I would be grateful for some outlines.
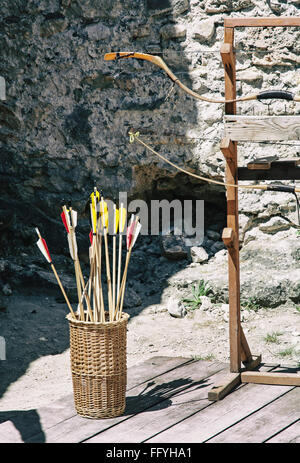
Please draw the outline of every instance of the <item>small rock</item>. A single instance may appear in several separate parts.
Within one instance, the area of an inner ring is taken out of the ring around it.
[[[241,313],[241,321],[244,322],[248,320],[249,320],[249,319],[251,315],[249,311],[247,310],[243,310]]]
[[[124,304],[124,308],[129,309],[132,307],[137,307],[141,305],[142,303],[142,301],[140,297],[132,288],[128,287],[127,288],[125,293]]]
[[[221,315],[222,315],[222,313],[219,308],[216,308],[212,310],[211,313],[213,316],[217,317]]]
[[[202,20],[197,28],[197,31],[194,33],[193,38],[200,41],[201,42],[206,42],[212,39],[213,36],[215,31],[215,25],[213,20],[209,19],[205,20]]]
[[[189,0],[147,0],[146,3],[148,9],[150,10],[154,10],[155,14],[167,14],[172,13],[172,16],[175,17],[180,15],[189,9]]]
[[[229,314],[224,314],[223,316],[223,320],[226,322],[230,321],[229,320]]]
[[[209,297],[205,296],[200,296],[201,304],[201,309],[205,311],[210,310],[213,308],[213,305]]]
[[[208,238],[214,241],[219,241],[221,237],[220,233],[217,232],[213,230],[207,230],[207,234],[206,232]]]
[[[111,32],[109,28],[102,24],[98,23],[96,24],[88,25],[85,29],[90,40],[104,40],[108,38],[110,36]]]
[[[187,312],[181,301],[175,299],[171,299],[168,301],[167,308],[167,309],[170,315],[176,318],[183,318],[187,313]]]
[[[243,81],[246,82],[254,82],[259,80],[263,80],[263,77],[257,70],[253,69],[246,69],[248,70],[244,70],[237,73],[237,80]]]
[[[225,246],[223,242],[222,241],[219,241],[215,242],[213,246],[211,248],[211,252],[215,253],[220,251],[221,250],[225,248]]]
[[[166,235],[161,237],[161,246],[163,255],[168,259],[173,260],[179,260],[187,258],[187,250],[184,244],[182,237],[177,235],[174,236],[170,235]]]
[[[292,336],[300,336],[300,331],[296,330],[291,332]]]
[[[175,25],[167,25],[162,27],[160,31],[160,33],[163,39],[168,40],[172,39],[185,38],[186,36],[186,29],[183,25],[179,25],[177,24]]]
[[[269,233],[271,234],[276,233],[279,231],[286,230],[290,228],[290,223],[286,220],[280,217],[272,217],[272,218],[263,224],[259,225],[259,230],[263,231],[265,233]]]
[[[221,310],[226,314],[229,314],[229,304],[222,304],[221,306]]]
[[[209,257],[208,253],[207,253],[203,247],[193,247],[190,249],[192,261],[196,263],[202,263],[207,261]]]
[[[227,252],[226,249],[223,249],[219,251],[215,254],[215,257],[214,255],[216,261],[220,261],[224,260],[227,256]]]
[[[67,28],[68,24],[67,20],[64,18],[57,18],[59,19],[46,20],[40,27],[40,33],[41,37],[46,37],[46,38],[50,37],[55,34],[62,32]]]
[[[7,296],[11,295],[12,293],[12,292],[11,288],[9,284],[5,284],[2,288],[2,293]]]

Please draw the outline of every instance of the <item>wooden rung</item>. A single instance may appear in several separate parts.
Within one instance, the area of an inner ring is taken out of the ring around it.
[[[272,162],[276,161],[278,158],[278,156],[271,156],[269,157],[268,157],[256,159],[252,161],[247,164],[247,168],[253,170],[266,170],[270,169]]]
[[[268,384],[273,385],[300,386],[300,373],[293,373],[291,374],[287,373],[265,372],[247,371],[241,373],[241,382],[244,383]]]
[[[288,17],[283,16],[279,17],[252,17],[244,18],[246,17],[230,18],[224,18],[224,27],[232,27],[230,28],[239,27],[277,27],[300,26],[300,17]]]
[[[300,116],[250,116],[228,115],[224,115],[225,129],[225,137],[227,137],[234,141],[275,141],[300,140]]]
[[[258,168],[254,169],[249,169],[248,165],[245,167],[238,167],[238,177],[241,181],[245,180],[249,181],[250,180],[256,181],[261,180],[300,180],[300,160],[293,160],[291,161],[287,160],[285,161],[273,161],[268,169],[262,169]]]
[[[233,246],[234,240],[234,232],[232,228],[224,228],[223,231],[222,235],[222,239],[226,247],[230,247]]]
[[[234,57],[232,45],[229,43],[223,43],[221,46],[221,47],[220,51],[223,63],[224,66],[228,66],[233,67],[234,63]]]
[[[208,400],[212,401],[216,401],[220,400],[230,392],[237,386],[241,383],[240,377],[240,373],[228,373],[226,374],[225,374],[221,381],[218,382],[208,393]]]

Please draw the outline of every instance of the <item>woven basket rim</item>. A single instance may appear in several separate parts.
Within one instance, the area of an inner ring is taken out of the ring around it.
[[[115,326],[126,321],[131,317],[128,313],[122,312],[122,319],[109,322],[102,323],[104,322],[96,322],[86,321],[74,319],[71,313],[67,314],[66,319],[71,323],[75,325],[82,325],[92,327],[92,326],[103,327]]]

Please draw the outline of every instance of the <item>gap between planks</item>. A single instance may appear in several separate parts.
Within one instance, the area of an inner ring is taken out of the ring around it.
[[[35,410],[27,410],[21,411],[15,410],[0,413],[0,417],[7,416],[4,422],[0,424],[0,443],[11,442],[12,434],[11,430],[12,426],[16,431],[13,438],[15,443],[22,442],[28,442],[35,436],[38,442],[44,442],[47,434],[47,430],[58,425],[71,418],[77,416],[74,406],[74,402],[73,393],[59,399],[48,405]],[[145,382],[153,380],[157,376],[177,368],[178,366],[193,362],[192,358],[169,357],[157,356],[148,359],[127,369],[127,392]]]
[[[127,395],[126,402],[126,408],[124,414],[119,417],[101,420],[92,420],[81,417],[77,415],[49,429],[45,433],[46,442],[51,443],[59,443],[82,442],[110,428],[114,430],[118,428],[118,424],[122,422],[126,423],[125,427],[129,426],[132,416],[142,413],[153,406],[159,408],[164,401],[170,402],[170,398],[177,393],[182,393],[187,390],[208,381],[210,376],[218,371],[222,370],[227,366],[219,362],[210,363],[203,361],[195,361],[180,365],[180,366],[158,376],[154,379],[143,383],[131,389]],[[37,435],[28,442],[39,442]]]

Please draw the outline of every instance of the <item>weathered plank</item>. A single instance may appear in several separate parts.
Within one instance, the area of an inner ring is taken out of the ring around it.
[[[224,115],[225,129],[225,137],[227,137],[234,141],[273,141],[300,140],[300,116],[251,116],[229,115]]]
[[[43,429],[50,427],[63,420],[75,414],[76,414],[74,407],[73,394],[69,395],[53,401],[50,405],[42,407],[37,410],[10,410],[6,412],[0,412],[0,416],[1,420],[8,420],[16,430],[15,434],[19,433],[21,441],[24,442],[32,435],[39,433],[41,434],[41,441],[43,441]],[[11,442],[11,433],[9,428],[5,422],[0,424],[0,443]]]
[[[216,401],[220,400],[224,397],[241,383],[240,378],[240,373],[228,373],[221,376],[220,376],[219,380],[214,386],[208,393],[208,400],[212,401]]]
[[[279,385],[300,386],[300,374],[294,373],[284,373],[268,372],[260,373],[253,371],[247,371],[241,373],[241,382],[244,383],[268,384]]]
[[[11,426],[16,430],[15,434],[20,436],[21,441],[27,442],[29,438],[36,435],[39,442],[45,442],[45,431],[49,428],[54,426],[76,415],[76,411],[74,407],[74,402],[73,393],[52,402],[49,406],[45,406],[36,410],[14,411],[0,412],[0,417],[13,424],[9,425],[4,423],[0,425],[0,443],[10,442],[11,436]],[[127,391],[146,381],[150,381],[154,377],[166,372],[170,371],[181,365],[191,362],[193,358],[167,357],[157,356],[146,360],[129,368],[127,375]]]
[[[21,434],[16,428],[13,422],[11,421],[6,421],[0,425],[0,443],[22,443],[24,442]]]
[[[202,383],[204,379],[224,368],[224,364],[217,362],[211,363],[199,361],[185,363],[165,373],[153,378],[153,374],[156,369],[152,370],[152,379],[149,380],[131,389],[127,395],[126,402],[126,408],[123,415],[115,418],[99,420],[92,420],[80,417],[79,415],[74,416],[46,430],[41,434],[32,437],[26,442],[41,442],[40,438],[44,439],[43,442],[52,443],[60,442],[67,443],[81,442],[102,431],[122,421],[127,420],[133,415],[140,413],[144,410],[169,398],[177,393],[181,392]],[[149,371],[148,377],[151,375]]]
[[[245,384],[245,387],[240,387],[220,401],[212,403],[212,406],[204,409],[185,420],[171,427],[165,431],[147,440],[147,443],[161,442],[168,443],[174,442],[179,443],[199,443],[207,441],[218,434],[222,432],[273,401],[294,388],[290,386],[273,386],[267,385]],[[265,365],[263,369],[268,369]]]
[[[128,420],[121,422],[112,428],[106,430],[86,441],[88,443],[107,443],[111,442],[126,443],[140,443],[152,436],[157,434],[171,426],[209,406],[211,403],[208,399],[208,393],[213,384],[221,381],[224,374],[223,370],[203,380],[202,384],[197,384],[186,391],[177,394],[170,399],[168,399],[132,417]]]
[[[274,436],[264,442],[269,443],[300,443],[300,419],[294,423],[281,431]]]
[[[263,442],[299,418],[300,410],[300,388],[294,388],[256,412],[252,415],[244,419],[240,422],[226,430],[214,438],[207,441],[213,443],[261,443]],[[273,386],[273,389],[277,389],[278,386]]]

